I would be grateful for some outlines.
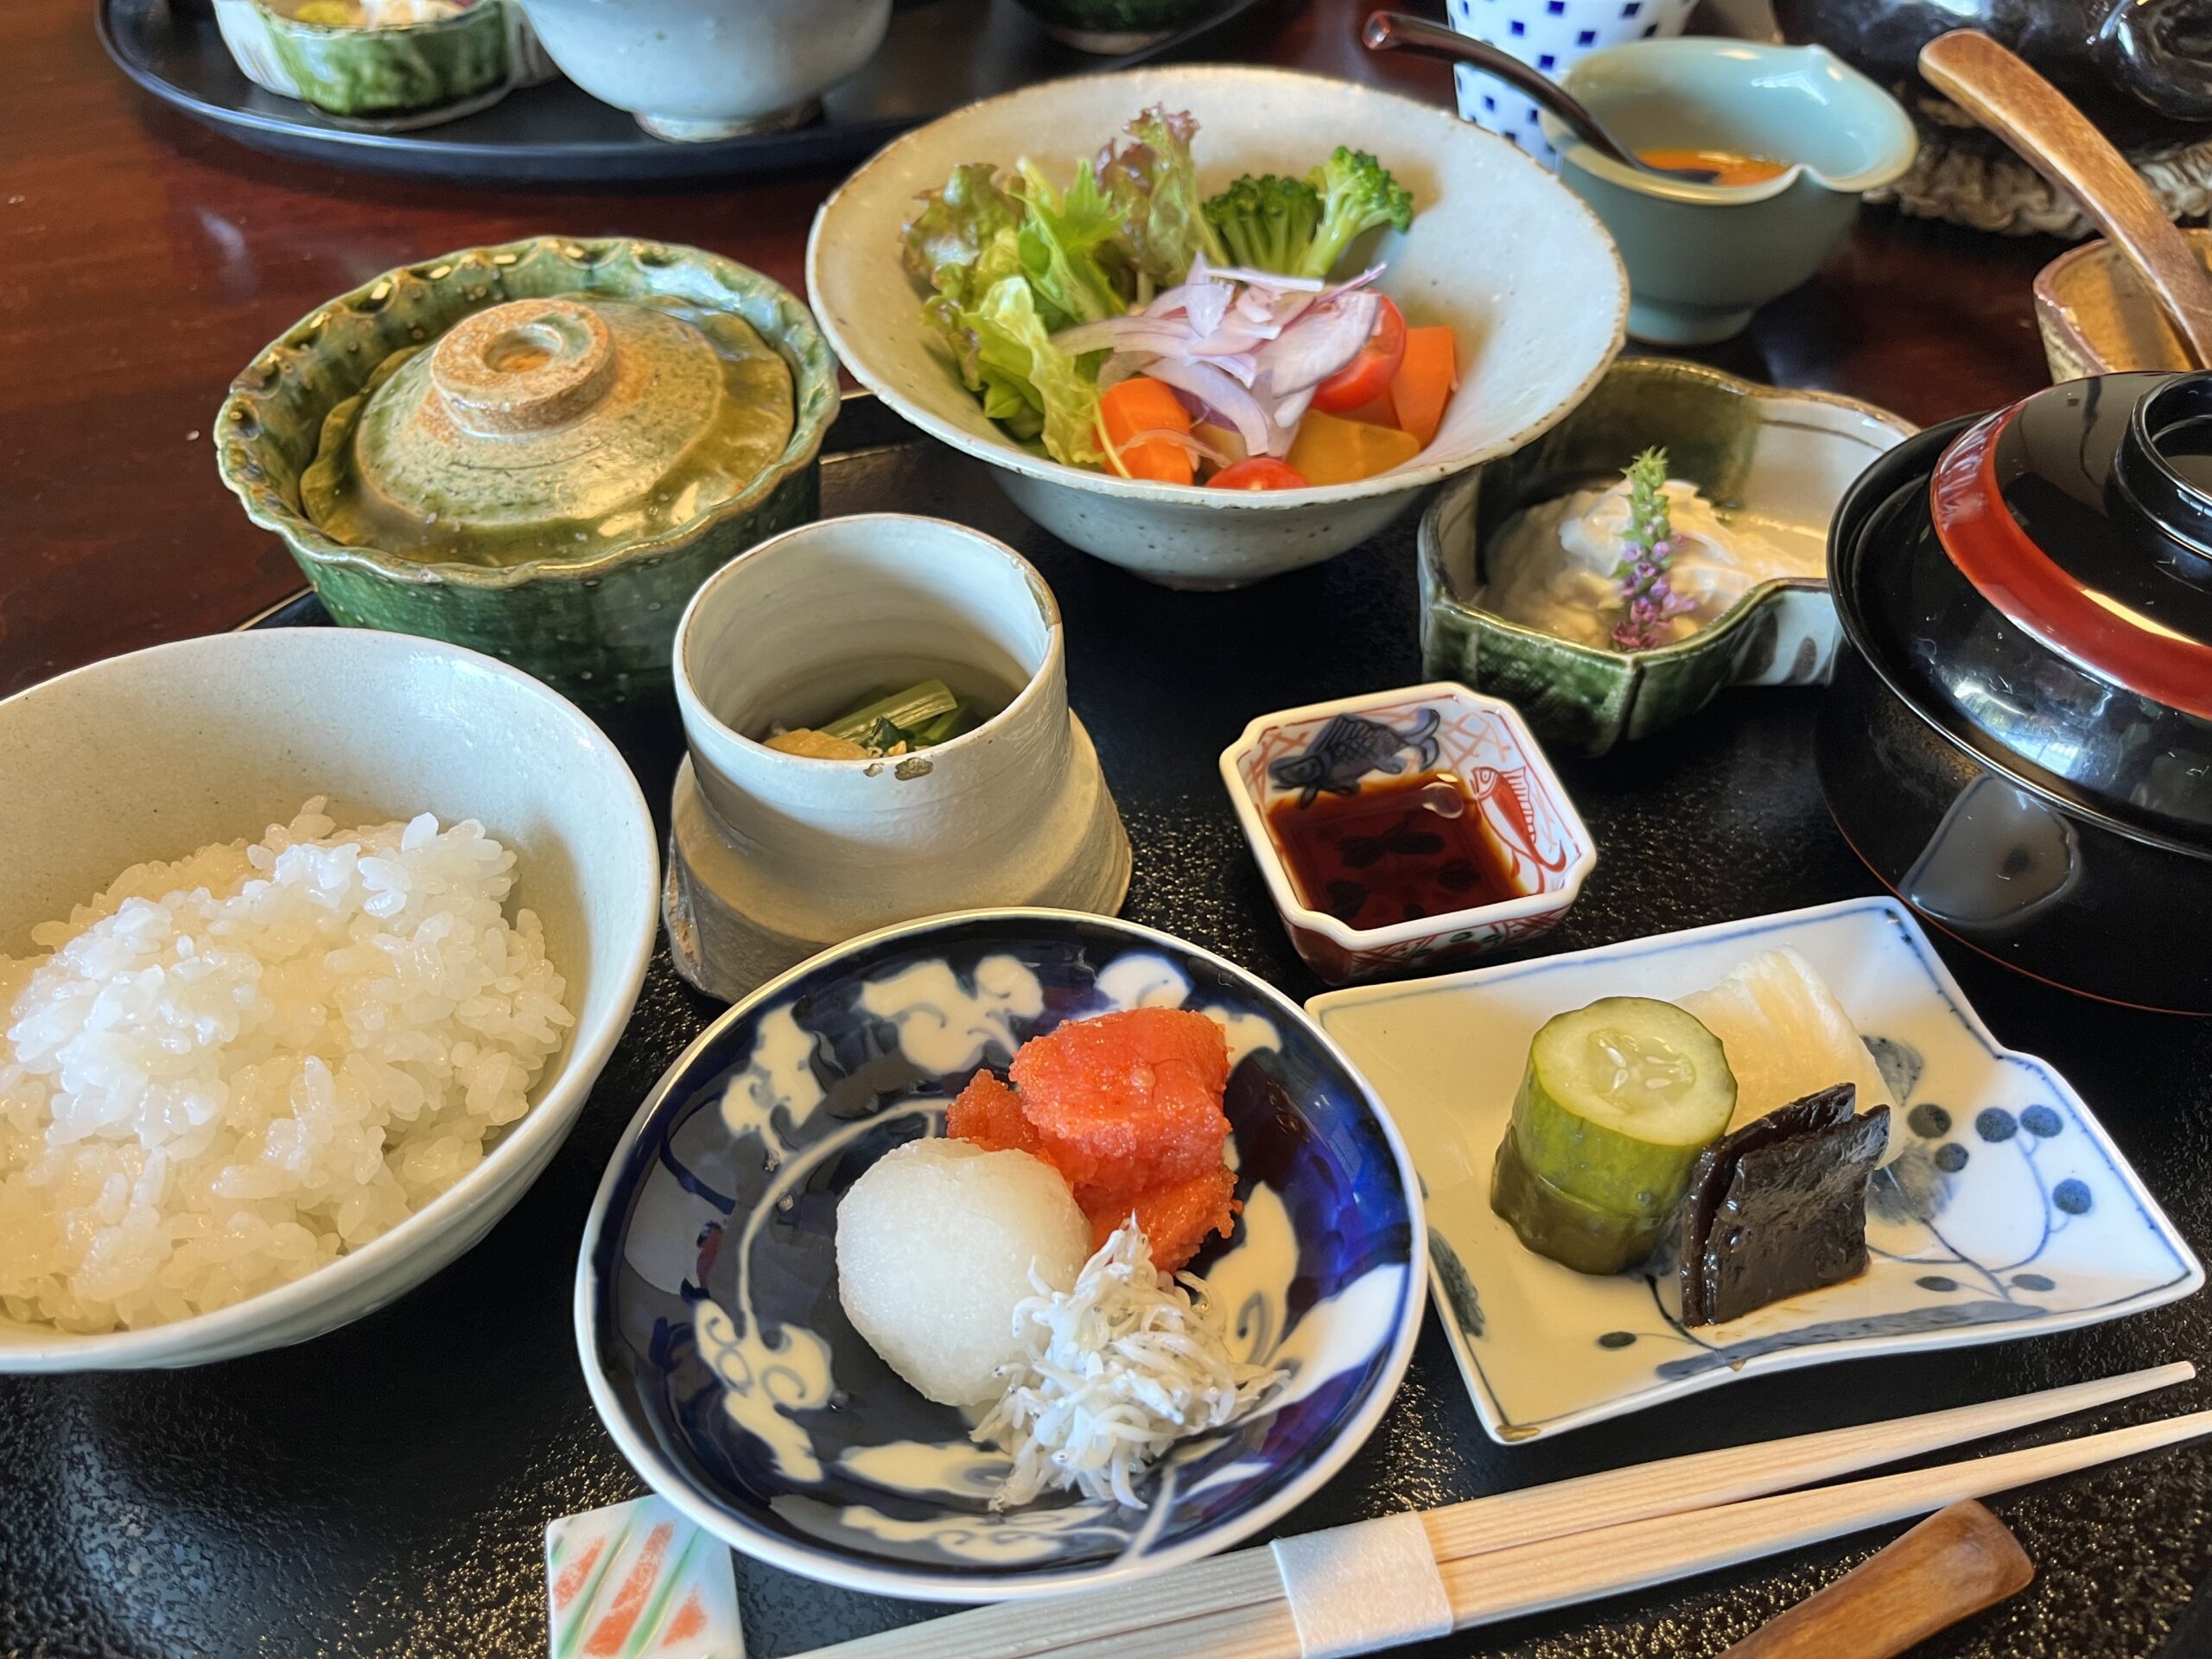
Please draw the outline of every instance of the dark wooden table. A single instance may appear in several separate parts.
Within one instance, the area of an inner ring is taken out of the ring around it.
[[[537,1533],[549,1517],[638,1490],[588,1408],[567,1331],[566,1282],[583,1207],[621,1122],[708,1012],[663,966],[585,1120],[547,1177],[471,1258],[372,1319],[302,1348],[179,1376],[0,1380],[0,1659],[396,1654],[507,1659],[543,1650]],[[85,0],[8,0],[0,27],[0,696],[109,653],[232,626],[300,586],[295,567],[218,484],[206,434],[230,374],[299,315],[386,268],[457,247],[539,232],[643,235],[705,245],[799,287],[804,233],[830,175],[719,189],[556,194],[413,185],[270,161],[140,99],[100,54]],[[1140,848],[1128,914],[1217,947],[1303,996],[1315,988],[1287,950],[1211,775],[1211,754],[1251,712],[1415,677],[1407,524],[1363,552],[1237,595],[1171,595],[1050,543],[971,478],[967,511],[1039,561],[1070,619],[1071,685]],[[1688,1449],[1948,1404],[2203,1352],[2212,1343],[2203,1299],[2075,1336],[1769,1377],[1530,1448],[1484,1441],[1432,1319],[1398,1406],[1349,1471],[1288,1522],[1293,1530]],[[1694,728],[1568,772],[1607,859],[1557,945],[1563,949],[1871,890],[1821,809],[1807,746],[1815,692],[1732,696]],[[1712,358],[1752,378],[1853,393],[1923,423],[2012,399],[2043,381],[2026,284],[2053,245],[1994,239],[1871,212],[1823,272]],[[2033,1590],[1927,1649],[1973,1656],[2142,1656],[2152,1651],[2212,1563],[2212,1455],[2194,1447],[2005,1501],[2042,1573]],[[2045,1053],[2073,1077],[2201,1252],[2212,1240],[2212,1027],[2095,1008],[1946,952],[2000,1039]],[[1422,1656],[1707,1655],[1871,1550],[1880,1534],[1662,1592],[1427,1645]],[[1366,0],[1275,0],[1217,52],[1380,79],[1446,103],[1448,75],[1423,61],[1368,62],[1352,42]],[[823,1589],[747,1564],[741,1590],[760,1654],[912,1618],[919,1610]],[[962,479],[878,481],[927,509]]]

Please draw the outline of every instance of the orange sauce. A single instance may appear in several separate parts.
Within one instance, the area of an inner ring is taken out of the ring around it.
[[[1427,771],[1395,779],[1367,780],[1351,797],[1320,793],[1306,804],[1294,794],[1279,798],[1269,812],[1270,827],[1303,902],[1357,929],[1372,929],[1518,897],[1518,892],[1464,781],[1448,772]]]
[[[1648,149],[1637,151],[1640,159],[1651,167],[1664,168],[1704,168],[1716,174],[1710,182],[1719,186],[1734,187],[1761,183],[1780,175],[1791,164],[1723,150],[1681,149]]]

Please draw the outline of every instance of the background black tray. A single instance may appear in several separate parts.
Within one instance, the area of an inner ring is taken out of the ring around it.
[[[549,1520],[643,1490],[594,1416],[578,1366],[569,1305],[580,1228],[615,1141],[654,1081],[719,1007],[683,984],[659,950],[632,1024],[570,1138],[539,1182],[474,1252],[387,1309],[307,1345],[183,1372],[0,1380],[0,1655],[9,1659],[536,1659],[545,1652],[543,1529]],[[1174,594],[1071,550],[1020,518],[976,463],[913,435],[865,397],[851,400],[825,465],[825,513],[893,508],[965,520],[1020,547],[1053,585],[1066,620],[1071,698],[1095,739],[1136,850],[1126,915],[1222,951],[1302,998],[1320,988],[1289,948],[1219,782],[1215,757],[1257,712],[1419,680],[1411,516],[1362,550],[1239,593]],[[1518,1448],[1484,1437],[1433,1314],[1395,1405],[1347,1470],[1282,1525],[1287,1534],[1685,1452],[1948,1406],[2212,1351],[2212,1320],[2206,1295],[2105,1326],[1948,1353],[1863,1360],[1770,1376]],[[1550,950],[1567,950],[1872,891],[1823,810],[1810,753],[1817,690],[1734,690],[1686,728],[1560,771],[1601,846],[1599,866]],[[1995,1501],[2039,1568],[2028,1592],[1918,1650],[1924,1659],[2143,1659],[2212,1565],[2212,1452],[2199,1444]],[[2212,1251],[2212,1027],[2076,1001],[1949,947],[1944,957],[2001,1041],[2044,1054],[2067,1072],[2200,1253]],[[1403,1649],[1409,1658],[1640,1659],[1712,1654],[1888,1540],[1894,1528],[1679,1586]],[[741,1557],[735,1563],[752,1656],[769,1659],[931,1615],[936,1609],[819,1586]],[[632,721],[617,735],[662,813],[682,741],[672,711]],[[2202,1382],[2003,1445],[2212,1404]],[[265,620],[315,621],[312,601]]]
[[[823,117],[804,128],[711,143],[677,144],[647,136],[627,113],[601,103],[566,80],[515,91],[487,111],[416,131],[391,134],[357,130],[246,80],[225,47],[207,0],[97,0],[97,29],[109,55],[142,87],[194,118],[251,146],[284,156],[396,174],[474,182],[585,183],[726,177],[859,161],[897,133],[979,98],[1056,77],[1128,67],[1175,53],[1248,10],[1257,0],[1224,0],[1203,21],[1144,50],[1107,59],[1055,41],[1015,0],[923,0],[895,9],[885,43],[864,67],[825,95]]]

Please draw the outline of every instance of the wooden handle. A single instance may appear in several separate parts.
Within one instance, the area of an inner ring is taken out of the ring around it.
[[[1834,1584],[1786,1611],[1726,1651],[1723,1659],[1892,1659],[1936,1632],[2017,1592],[2032,1580],[2034,1567],[2009,1529],[1981,1503],[1968,1499],[1938,1511]]]
[[[1918,67],[1928,81],[2003,140],[2053,185],[2069,194],[2139,270],[2171,321],[2195,365],[2212,365],[2212,284],[2186,241],[2122,156],[2057,89],[2009,49],[1975,30],[1956,30],[1940,36],[1922,48]]]

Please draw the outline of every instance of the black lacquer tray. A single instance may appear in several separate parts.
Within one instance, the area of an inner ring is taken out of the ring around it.
[[[1109,58],[1056,41],[1015,0],[915,0],[896,7],[885,42],[867,66],[825,94],[823,116],[804,127],[710,143],[676,144],[647,136],[626,113],[597,101],[566,80],[516,90],[487,111],[414,131],[391,133],[359,130],[251,83],[237,67],[221,38],[208,0],[96,0],[98,32],[111,57],[141,87],[194,118],[255,148],[290,157],[400,175],[479,183],[596,184],[733,177],[856,162],[899,132],[978,99],[1057,77],[1126,67],[1171,55],[1221,31],[1261,0],[1220,0],[1195,22],[1145,49]]]
[[[679,980],[662,949],[633,1021],[568,1142],[543,1178],[478,1249],[395,1305],[309,1344],[186,1372],[0,1379],[0,1659],[534,1659],[546,1651],[543,1530],[548,1520],[642,1491],[591,1411],[569,1318],[575,1250],[592,1195],[618,1136],[652,1083],[719,1007]],[[1220,785],[1215,758],[1256,712],[1418,680],[1412,516],[1354,554],[1238,593],[1171,593],[1071,550],[1023,520],[977,464],[914,434],[863,397],[831,432],[824,512],[893,509],[962,518],[1020,548],[1054,587],[1067,623],[1071,697],[1094,738],[1136,849],[1127,916],[1221,950],[1302,998],[1319,989],[1285,939]],[[1394,1408],[1345,1471],[1283,1524],[1292,1533],[1691,1451],[1964,1403],[2212,1351],[2212,1318],[2205,1296],[2089,1330],[1927,1356],[1866,1360],[1739,1381],[1726,1389],[1518,1447],[1485,1439],[1433,1316]],[[1733,691],[1675,732],[1560,769],[1600,843],[1600,865],[1549,950],[1564,950],[1864,893],[1872,883],[1826,817],[1811,759],[1817,690]],[[1993,1500],[2039,1568],[2026,1592],[1916,1650],[1934,1659],[2139,1659],[2158,1649],[2212,1562],[2212,1451],[2200,1444]],[[2212,1250],[2212,1026],[2074,1000],[1947,944],[1946,960],[2000,1040],[2044,1055],[2066,1072],[2199,1252]],[[1713,1654],[1894,1535],[1895,1528],[1673,1586],[1400,1649],[1412,1658],[1641,1659]],[[735,1562],[751,1655],[770,1659],[930,1616],[938,1610],[817,1586],[740,1557]],[[673,712],[638,716],[615,734],[662,811],[682,743]],[[2202,1383],[1999,1445],[2212,1405]],[[307,598],[257,620],[264,626],[321,621]],[[2202,1624],[2164,1652],[2212,1654]]]

